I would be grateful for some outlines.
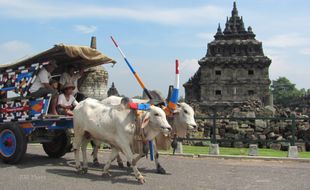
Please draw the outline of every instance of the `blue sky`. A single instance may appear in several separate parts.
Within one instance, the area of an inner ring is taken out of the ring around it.
[[[126,1],[122,0],[114,1],[92,0],[68,0],[64,1],[56,0],[51,1],[37,0],[0,0],[0,59],[1,63],[11,62],[47,49],[58,43],[85,45],[89,45],[91,36],[97,36],[97,45],[99,50],[118,61],[114,68],[105,66],[109,73],[109,85],[113,80],[120,93],[129,96],[141,94],[141,90],[109,38],[112,34],[116,38],[128,58],[146,84],[148,88],[161,90],[165,95],[169,84],[173,84],[174,78],[174,62],[177,57],[181,62],[181,84],[185,83],[195,72],[198,68],[197,61],[205,55],[207,43],[213,39],[218,23],[224,28],[226,16],[230,16],[233,0],[197,0],[193,1],[177,0],[159,0],[155,1],[137,0]],[[240,15],[244,17],[245,26],[251,25],[258,41],[262,41],[265,54],[273,60],[270,69],[270,78],[275,79],[280,76],[286,76],[300,88],[310,88],[310,68],[309,64],[310,56],[310,15],[309,10],[310,0],[238,0],[237,5]]]

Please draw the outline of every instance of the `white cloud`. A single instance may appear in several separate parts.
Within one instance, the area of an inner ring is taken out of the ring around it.
[[[96,31],[97,29],[97,27],[93,25],[75,25],[74,27],[76,31],[86,34],[92,33]]]
[[[268,49],[267,54],[267,56],[271,58],[272,62],[270,66],[270,79],[273,80],[278,79],[276,78],[284,76],[286,77],[294,83],[296,83],[297,87],[300,88],[310,88],[308,81],[310,81],[310,77],[309,72],[310,68],[308,68],[309,66],[303,62],[297,63],[296,62],[294,58],[290,54],[289,56],[285,50],[285,49],[276,50],[272,49]]]
[[[306,55],[310,55],[310,48],[303,48],[305,49],[301,49],[300,52],[302,54]]]
[[[297,33],[291,33],[289,34],[285,34],[277,35],[265,41],[264,42],[265,45],[271,47],[281,48],[298,47],[308,46],[310,43],[310,39],[309,37],[305,37]]]
[[[1,44],[0,45],[1,50],[9,51],[13,52],[11,51],[22,51],[30,48],[30,45],[27,43],[15,40],[11,41],[5,42]]]
[[[185,72],[193,74],[197,71],[199,67],[198,60],[196,59],[186,59],[182,61],[181,60],[180,67],[181,72]]]
[[[210,5],[196,7],[178,8],[172,8],[168,9],[163,7],[151,7],[131,8],[113,7],[87,4],[75,3],[74,4],[65,2],[57,3],[47,3],[37,0],[30,0],[26,2],[19,0],[0,0],[0,15],[11,18],[28,19],[58,19],[81,18],[107,19],[111,18],[126,19],[164,24],[196,24],[205,23],[211,20],[219,20],[225,16],[225,12],[223,8]]]
[[[0,45],[0,63],[3,63],[12,62],[26,57],[33,53],[32,47],[27,43],[25,42],[14,40],[12,41],[5,42],[1,44]]]
[[[272,62],[270,66],[270,78],[275,79],[281,76],[286,76],[288,72],[289,73],[292,68],[290,68],[291,66],[289,62],[288,61],[288,57],[284,55],[286,54],[280,53],[274,53],[272,54],[266,55],[272,59]]]
[[[184,59],[186,60],[181,60],[180,65],[180,77],[181,95],[185,96],[184,95],[184,89],[182,85],[188,81],[196,72],[199,68],[198,60],[196,59]]]

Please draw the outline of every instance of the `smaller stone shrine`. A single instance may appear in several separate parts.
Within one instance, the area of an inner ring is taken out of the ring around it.
[[[120,96],[117,89],[116,88],[114,84],[114,82],[112,82],[112,85],[109,89],[107,93],[108,97],[111,96]]]

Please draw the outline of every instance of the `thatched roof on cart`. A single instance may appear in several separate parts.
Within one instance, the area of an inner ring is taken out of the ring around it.
[[[56,69],[55,74],[59,74],[63,72],[67,65],[76,65],[77,67],[87,69],[87,68],[104,64],[111,63],[115,64],[117,62],[106,55],[95,49],[85,46],[68,45],[60,44],[54,46],[54,47],[50,49],[33,56],[17,62],[8,64],[0,64],[0,70],[14,68],[35,63],[40,63],[52,60],[56,60],[56,64],[58,65],[57,71]]]

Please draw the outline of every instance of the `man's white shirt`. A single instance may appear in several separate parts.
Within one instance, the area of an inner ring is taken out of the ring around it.
[[[43,87],[44,87],[43,83],[49,83],[51,76],[51,74],[43,67],[39,72],[35,79],[35,80],[32,85],[30,89],[29,88],[30,93],[32,93],[38,90]]]
[[[69,100],[67,100],[64,94],[60,94],[58,98],[58,103],[56,104],[66,106],[72,106],[70,105],[76,106],[78,103],[72,94],[71,96],[70,94]]]

